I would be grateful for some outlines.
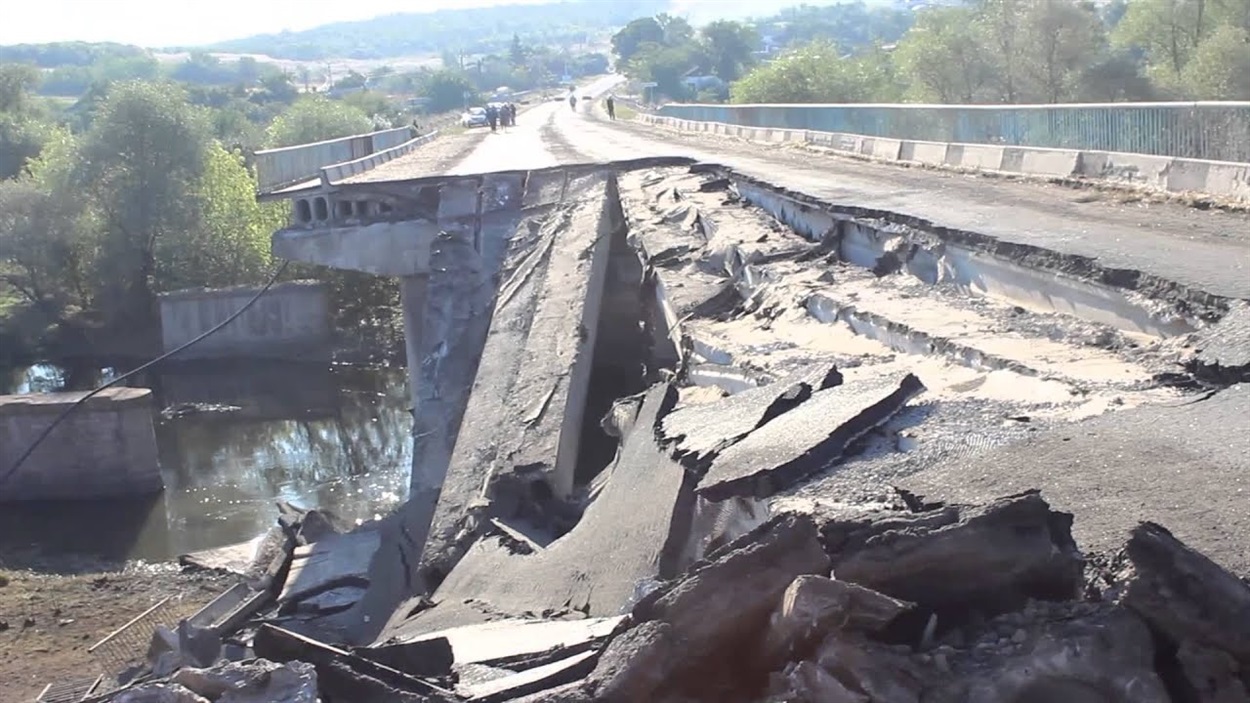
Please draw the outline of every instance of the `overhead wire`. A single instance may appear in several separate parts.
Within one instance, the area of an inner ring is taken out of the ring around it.
[[[193,339],[162,355],[97,387],[77,400],[56,417],[4,473],[0,475],[0,485],[6,483],[43,442],[50,436],[53,430],[71,414],[89,400],[105,390],[142,372],[166,360],[200,342],[221,329],[240,316],[269,291],[289,265],[289,260],[283,262],[274,272],[264,286],[249,300],[241,307],[221,322]]]

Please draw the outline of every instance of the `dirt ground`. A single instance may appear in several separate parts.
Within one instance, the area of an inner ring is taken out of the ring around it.
[[[167,609],[161,609],[169,627],[200,608],[234,583],[235,576],[202,572],[181,573],[175,565],[129,565],[122,569],[105,565],[41,566],[39,572],[0,555],[0,703],[30,703],[48,683],[93,679],[101,671],[99,663],[86,649],[166,597],[172,597]]]

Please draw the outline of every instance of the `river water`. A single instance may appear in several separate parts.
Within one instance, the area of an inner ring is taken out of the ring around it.
[[[182,365],[128,380],[127,384],[152,388],[159,407],[179,410],[170,417],[158,417],[156,431],[166,491],[144,500],[0,504],[0,552],[11,554],[76,555],[112,560],[132,559],[163,560],[191,551],[245,541],[274,525],[276,500],[284,500],[303,508],[327,508],[351,525],[383,515],[406,498],[412,457],[411,417],[404,369],[302,363],[249,361]],[[0,373],[0,394],[90,388],[112,377],[112,368],[93,368],[78,374],[44,365]]]

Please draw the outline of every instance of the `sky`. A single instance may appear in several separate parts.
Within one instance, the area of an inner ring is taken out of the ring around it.
[[[3,19],[0,23],[0,45],[62,41],[112,41],[154,48],[202,45],[235,38],[287,30],[298,31],[333,22],[368,19],[385,14],[515,4],[539,4],[550,0],[0,0]],[[766,5],[769,14],[778,5],[798,4],[804,0],[673,0],[673,10],[701,23],[716,16],[741,17],[756,14]],[[832,4],[837,0],[805,0],[809,4]]]
[[[106,0],[0,0],[3,18],[0,22],[0,44],[39,43],[58,41],[111,41],[151,47],[198,45],[257,34],[306,29],[333,22],[366,19],[390,13],[542,2],[542,0]]]

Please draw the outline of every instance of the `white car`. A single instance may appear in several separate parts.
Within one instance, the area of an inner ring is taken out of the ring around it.
[[[479,127],[483,127],[488,125],[488,120],[485,108],[479,107],[469,108],[461,117],[461,126],[468,128]]]

